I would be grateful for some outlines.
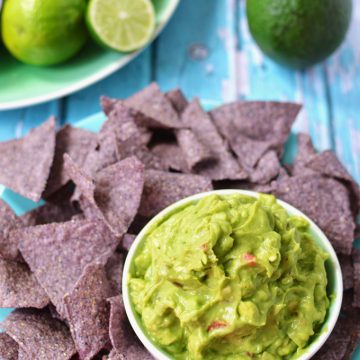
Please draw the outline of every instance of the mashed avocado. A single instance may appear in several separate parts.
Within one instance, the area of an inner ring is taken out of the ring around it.
[[[130,296],[147,332],[154,342],[176,359],[209,360],[215,359],[264,360],[287,359],[299,349],[306,346],[310,338],[324,321],[329,302],[326,291],[327,277],[324,263],[327,256],[315,243],[307,231],[308,223],[304,218],[289,216],[272,195],[261,195],[259,199],[238,194],[226,196],[212,195],[175,211],[159,222],[146,235],[143,247],[139,249],[135,257],[129,282]]]

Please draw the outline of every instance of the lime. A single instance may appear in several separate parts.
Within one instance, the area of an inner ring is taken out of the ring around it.
[[[155,24],[155,13],[153,3],[149,0],[90,0],[87,13],[87,18],[88,26],[95,39],[101,44],[116,50],[124,52],[134,51],[146,45],[154,34]]]
[[[336,50],[343,40],[347,31],[351,18],[352,0],[247,0],[247,15],[250,30],[255,40],[264,53],[280,63],[297,68],[304,68],[319,62],[323,60]]]
[[[26,63],[37,65],[50,65],[57,64],[66,60],[72,56],[82,47],[86,40],[87,36],[87,31],[85,22],[86,0],[6,0],[3,7],[1,24],[3,41],[8,50],[18,59]]]

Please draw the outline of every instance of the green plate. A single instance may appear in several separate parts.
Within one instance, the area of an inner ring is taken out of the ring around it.
[[[104,49],[89,41],[85,48],[71,60],[63,64],[50,67],[37,67],[24,64],[14,59],[6,50],[3,46],[0,46],[0,110],[12,109],[36,104],[58,98],[79,90],[92,84],[100,80],[119,69],[137,56],[142,50],[129,54],[123,54],[113,51]],[[155,6],[157,23],[156,32],[154,38],[160,33],[173,14],[180,0],[152,0]]]

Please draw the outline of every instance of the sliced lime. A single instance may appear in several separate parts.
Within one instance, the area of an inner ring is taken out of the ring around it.
[[[155,12],[151,0],[91,0],[88,6],[87,19],[89,28],[96,40],[106,46],[119,51],[126,52],[137,50],[147,44],[153,35],[155,27]]]

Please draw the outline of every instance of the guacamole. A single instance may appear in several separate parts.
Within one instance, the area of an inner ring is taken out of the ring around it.
[[[144,243],[135,256],[129,281],[130,296],[145,330],[153,341],[176,359],[209,360],[215,359],[264,360],[286,359],[305,346],[324,321],[329,303],[326,291],[327,277],[324,263],[328,256],[315,244],[308,231],[308,223],[304,218],[291,216],[277,203],[275,197],[263,194],[258,198],[236,194],[227,196],[211,195],[174,211],[152,227],[145,236]]]

